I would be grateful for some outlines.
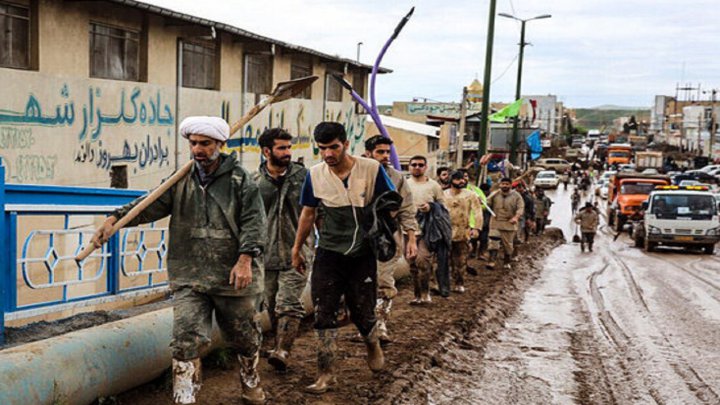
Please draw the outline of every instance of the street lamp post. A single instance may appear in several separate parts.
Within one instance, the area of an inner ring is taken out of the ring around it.
[[[524,52],[524,48],[527,44],[525,41],[525,28],[526,22],[539,19],[551,18],[551,15],[547,14],[538,16],[528,19],[521,19],[506,13],[500,13],[497,15],[516,20],[521,22],[521,36],[519,46],[519,50],[518,69],[516,87],[515,100],[521,99],[521,87],[522,71]],[[511,144],[510,162],[517,165],[518,134],[519,118],[519,114],[514,117],[513,124],[513,128]]]

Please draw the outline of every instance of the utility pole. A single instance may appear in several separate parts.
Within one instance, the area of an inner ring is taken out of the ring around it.
[[[481,114],[481,127],[479,136],[478,151],[478,159],[485,155],[487,151],[488,122],[490,99],[491,75],[493,48],[496,5],[496,0],[490,0],[488,26],[483,85],[483,96]],[[481,176],[478,176],[478,182],[482,181]]]
[[[468,93],[467,87],[463,87],[460,115],[460,121],[458,135],[456,138],[457,142],[456,151],[456,169],[459,169],[463,167],[464,150],[463,146],[464,142],[464,137],[466,129],[467,101],[467,97]]]
[[[525,30],[526,22],[533,20],[539,19],[552,18],[549,14],[542,15],[528,19],[521,19],[512,15],[504,13],[499,13],[500,16],[516,20],[521,22],[521,37],[519,45],[519,53],[518,68],[516,88],[515,101],[520,99],[521,93],[521,87],[522,69],[524,52],[524,48],[526,44],[525,39]],[[516,114],[513,121],[513,128],[511,144],[510,162],[515,165],[517,164],[517,151],[519,142],[518,139],[518,132],[519,118]]]
[[[710,138],[710,146],[708,155],[711,161],[713,158],[713,151],[715,143],[715,139],[717,130],[717,116],[715,108],[717,89],[711,89],[711,116],[710,135],[709,140]]]
[[[356,60],[359,64],[360,60],[360,51],[361,47],[363,44],[363,42],[358,42],[357,45],[357,55]]]

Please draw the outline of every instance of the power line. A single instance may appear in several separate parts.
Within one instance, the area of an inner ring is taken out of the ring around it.
[[[491,84],[493,84],[504,76],[510,68],[515,62],[518,59],[519,55],[520,54],[516,54],[515,56],[505,68],[501,74],[491,81]]]

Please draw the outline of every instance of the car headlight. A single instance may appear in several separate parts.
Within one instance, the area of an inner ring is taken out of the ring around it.
[[[661,234],[661,229],[653,226],[648,226],[648,230],[649,234]]]
[[[716,228],[714,228],[707,231],[706,234],[708,236],[716,236],[720,235],[720,227]]]

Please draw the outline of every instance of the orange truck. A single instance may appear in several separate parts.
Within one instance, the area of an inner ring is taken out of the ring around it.
[[[619,144],[610,144],[608,148],[607,157],[608,161],[608,165],[618,164],[626,164],[630,163],[632,156],[633,150],[631,144]]]
[[[625,224],[629,221],[636,221],[642,219],[642,203],[646,201],[650,193],[658,186],[670,185],[671,181],[668,176],[660,175],[645,175],[638,173],[619,172],[611,177],[608,188],[608,206],[607,213],[608,223],[618,233],[622,231]]]

